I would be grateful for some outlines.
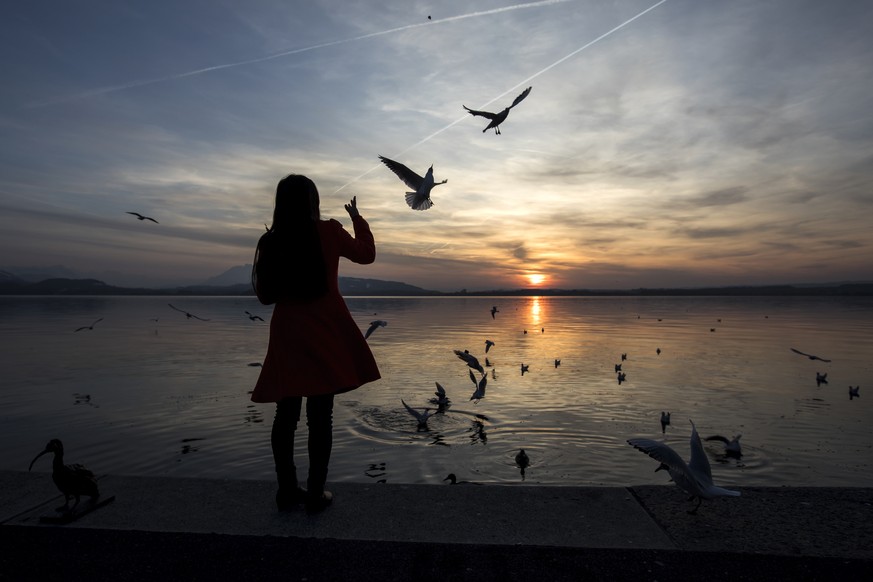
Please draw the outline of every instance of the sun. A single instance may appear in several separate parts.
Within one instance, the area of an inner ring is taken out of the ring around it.
[[[527,274],[526,277],[531,285],[538,286],[542,284],[546,279],[545,275],[541,274]]]

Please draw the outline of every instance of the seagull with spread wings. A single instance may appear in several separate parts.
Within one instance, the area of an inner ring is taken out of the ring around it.
[[[84,330],[93,330],[95,325],[99,322],[103,320],[103,318],[101,317],[93,322],[91,325],[87,326],[82,326],[73,331],[78,332]]]
[[[168,306],[175,310],[184,314],[185,314],[186,318],[189,319],[193,318],[202,321],[209,321],[209,319],[205,319],[192,314],[188,312],[178,308],[168,303]]]
[[[815,355],[805,353],[794,348],[790,348],[791,351],[800,355],[806,356],[811,360],[819,360],[828,363],[832,361]]]
[[[380,160],[405,183],[408,187],[413,189],[413,192],[406,192],[406,202],[413,210],[426,210],[432,207],[433,203],[430,197],[430,192],[435,186],[447,183],[447,179],[440,182],[435,183],[433,175],[433,165],[431,165],[423,178],[403,164],[387,158],[383,156],[379,156]]]
[[[159,224],[157,220],[148,216],[145,216],[139,213],[135,212],[125,212],[128,214],[136,216],[140,221],[148,220],[153,222],[157,224]]]
[[[656,471],[667,470],[672,479],[677,486],[697,500],[697,505],[687,513],[695,514],[703,499],[711,499],[724,496],[740,496],[740,492],[726,489],[714,485],[711,473],[711,468],[694,423],[691,421],[692,429],[690,441],[691,456],[687,464],[679,454],[666,444],[649,439],[641,438],[627,440],[628,444],[645,453],[660,463]]]
[[[483,131],[483,133],[490,129],[494,129],[497,135],[501,134],[499,127],[507,118],[511,109],[517,105],[528,96],[532,88],[533,87],[528,87],[517,97],[515,99],[511,105],[498,113],[493,113],[482,111],[472,110],[464,106],[463,106],[471,115],[484,117],[490,120],[489,124]]]

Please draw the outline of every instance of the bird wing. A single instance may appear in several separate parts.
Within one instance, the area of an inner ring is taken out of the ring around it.
[[[481,391],[481,392],[484,397],[484,392],[487,385],[487,375],[486,375],[482,377],[477,386],[479,391]]]
[[[472,369],[470,369],[469,372],[469,376],[474,385],[478,387],[478,383],[473,373]]]
[[[532,88],[533,87],[529,87],[523,91],[519,96],[517,96],[510,107],[510,109],[515,106],[517,105],[526,98],[529,94]]]
[[[669,470],[684,474],[689,474],[688,466],[682,458],[670,447],[664,443],[649,439],[628,439],[628,444],[667,466]]]
[[[436,395],[439,396],[444,397],[446,396],[446,392],[444,388],[437,382],[435,382],[436,388]]]
[[[723,442],[726,446],[730,441],[726,437],[719,435],[715,435],[707,437],[703,440],[712,441],[718,441]]]
[[[393,172],[409,187],[417,191],[420,187],[424,179],[423,177],[418,175],[403,164],[379,155],[379,159]]]
[[[409,207],[415,210],[426,210],[432,207],[433,203],[428,194],[419,194],[416,192],[406,192],[405,199]],[[409,185],[408,181],[406,185]]]
[[[692,431],[690,439],[690,446],[691,454],[688,466],[697,477],[704,480],[706,485],[712,485],[711,468],[700,438],[693,421],[690,421],[692,426]]]
[[[420,422],[424,422],[428,419],[424,415],[411,407],[401,398],[401,401],[408,412]]]
[[[475,116],[479,116],[487,118],[493,121],[497,116],[499,114],[483,111],[479,111],[470,109],[465,106],[463,106],[469,113]]]
[[[375,330],[379,326],[378,322],[372,322],[365,333],[364,338],[367,339]]]
[[[811,355],[806,353],[805,353],[794,348],[790,348],[791,351],[798,354],[809,357]]]
[[[127,214],[133,215],[137,217],[141,220],[145,218],[140,214],[136,212],[129,212],[128,210]]]

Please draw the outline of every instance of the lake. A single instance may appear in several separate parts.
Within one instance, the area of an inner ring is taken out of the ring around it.
[[[742,434],[743,457],[727,458],[719,441],[705,441],[716,484],[731,486],[871,486],[873,451],[873,298],[647,297],[406,297],[402,298],[346,298],[362,331],[376,318],[389,322],[368,339],[384,378],[336,399],[330,481],[413,483],[441,483],[448,473],[476,482],[616,486],[668,483],[656,462],[625,443],[635,437],[662,439],[688,459],[691,419],[702,436]],[[0,390],[0,470],[24,470],[51,437],[64,440],[68,462],[81,462],[99,474],[257,479],[274,479],[269,441],[274,404],[254,404],[248,399],[266,349],[271,309],[248,297],[51,297],[0,297],[3,381]],[[469,369],[452,351],[465,349],[485,363],[485,339],[491,340],[486,398],[473,403]],[[452,404],[420,431],[400,400],[422,409],[434,395],[436,381],[445,387]],[[305,423],[298,430],[298,465],[306,475]],[[523,474],[513,459],[522,447],[531,458]],[[832,360],[829,364],[793,353],[791,347]],[[671,411],[671,423],[662,434],[660,411]],[[49,473],[52,463],[43,457],[33,469]],[[849,399],[848,386],[861,385],[860,398]],[[627,379],[619,385],[615,365],[620,363]],[[209,321],[187,318],[167,303]],[[817,385],[816,373],[827,373],[828,384]],[[245,311],[264,317],[266,322],[250,320]]]

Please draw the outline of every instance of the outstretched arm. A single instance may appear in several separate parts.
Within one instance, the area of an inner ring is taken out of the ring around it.
[[[345,210],[347,211],[352,219],[354,230],[354,238],[343,230],[344,235],[340,254],[353,261],[360,264],[367,264],[372,263],[375,259],[375,244],[374,239],[367,222],[360,214],[357,207],[355,195],[352,199],[349,204],[344,205]]]

